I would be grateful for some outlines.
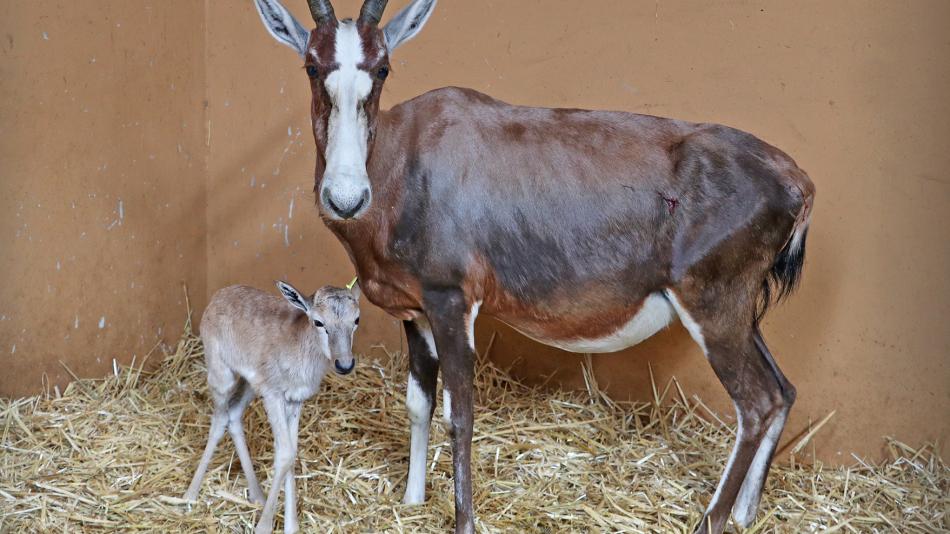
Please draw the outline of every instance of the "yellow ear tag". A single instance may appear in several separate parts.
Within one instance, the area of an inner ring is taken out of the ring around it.
[[[346,289],[351,290],[353,289],[353,287],[357,282],[357,277],[354,277],[352,281],[348,284],[346,285]]]

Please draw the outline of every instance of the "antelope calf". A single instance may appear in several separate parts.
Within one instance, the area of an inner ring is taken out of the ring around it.
[[[277,282],[277,286],[286,301],[275,295],[248,286],[232,286],[221,289],[212,298],[203,315],[200,330],[205,349],[209,388],[214,404],[208,443],[184,499],[194,502],[215,449],[226,429],[232,437],[249,486],[250,500],[265,505],[256,528],[257,533],[272,532],[277,497],[283,482],[285,493],[285,532],[297,532],[293,469],[297,448],[298,426],[302,403],[316,393],[332,362],[336,372],[344,376],[353,370],[352,339],[359,322],[359,287],[348,289],[324,286],[309,299],[286,282]],[[274,476],[266,502],[255,475],[243,433],[242,414],[255,395],[261,395],[274,436]]]

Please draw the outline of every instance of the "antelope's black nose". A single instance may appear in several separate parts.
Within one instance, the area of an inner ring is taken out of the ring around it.
[[[355,357],[350,363],[348,368],[342,366],[339,360],[335,360],[334,363],[335,370],[338,374],[342,375],[346,375],[353,371],[355,367]]]
[[[324,198],[327,208],[335,215],[341,219],[350,219],[355,217],[366,206],[369,199],[369,190],[367,189],[357,196],[339,198],[335,198],[332,194],[325,194]]]

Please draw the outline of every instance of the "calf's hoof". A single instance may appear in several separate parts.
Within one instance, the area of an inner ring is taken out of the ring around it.
[[[404,496],[402,503],[405,505],[420,505],[424,503],[424,495],[420,495],[410,494],[408,491]]]

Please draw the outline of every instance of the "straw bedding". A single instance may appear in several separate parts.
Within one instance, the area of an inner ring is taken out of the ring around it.
[[[196,504],[190,509],[180,500],[205,445],[210,412],[204,381],[201,343],[188,329],[177,347],[153,373],[137,367],[119,368],[109,379],[74,381],[63,393],[0,401],[0,532],[148,531],[153,532],[238,532],[251,530],[261,509],[246,501],[246,486],[229,438],[223,439]],[[687,398],[674,382],[654,391],[654,403],[618,403],[604,396],[589,377],[587,392],[555,392],[526,388],[485,362],[479,362],[473,470],[479,532],[689,532],[699,519],[729,453],[733,430],[708,413],[697,398]],[[306,406],[302,417],[297,481],[301,529],[310,532],[446,532],[452,527],[453,501],[450,448],[442,423],[434,421],[430,447],[426,505],[414,507],[400,505],[407,472],[408,427],[404,401],[406,359],[399,354],[372,364],[364,360],[349,377],[328,376],[320,394]],[[851,468],[827,468],[816,462],[786,461],[772,468],[758,523],[746,532],[935,532],[948,530],[948,469],[933,447],[915,449],[890,440],[891,460],[876,465],[860,460]],[[259,402],[254,402],[245,417],[249,445],[266,493],[272,458],[271,435]]]

